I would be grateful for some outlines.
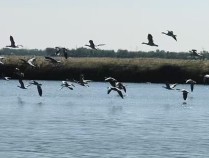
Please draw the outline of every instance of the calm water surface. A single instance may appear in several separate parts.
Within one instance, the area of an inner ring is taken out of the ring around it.
[[[43,96],[39,98],[36,87],[32,86],[25,90],[20,89],[16,86],[19,84],[17,80],[7,81],[0,80],[0,101],[0,157],[5,158],[70,158],[139,158],[165,158],[172,157],[193,158],[204,158],[209,157],[209,86],[196,85],[194,92],[189,94],[186,104],[184,104],[181,92],[175,91],[169,91],[162,88],[163,84],[141,84],[127,83],[127,93],[122,100],[114,91],[107,95],[107,91],[108,83],[90,83],[90,87],[82,87],[77,85],[73,91],[66,89],[59,90],[61,82],[55,81],[40,81],[43,85]],[[179,88],[184,88],[189,89],[189,85],[178,85]]]

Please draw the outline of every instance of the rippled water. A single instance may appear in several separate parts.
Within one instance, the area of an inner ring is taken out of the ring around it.
[[[170,91],[162,88],[163,84],[141,84],[127,83],[127,94],[123,100],[114,92],[107,95],[107,89],[108,83],[90,83],[90,87],[86,87],[76,86],[73,91],[66,89],[59,90],[60,86],[60,82],[54,81],[40,81],[43,85],[43,97],[39,97],[36,88],[31,86],[26,90],[22,90],[17,87],[19,81],[1,81],[0,98],[0,157],[5,158],[21,158],[25,157],[30,158],[36,157],[47,158],[45,157],[56,158],[82,157],[89,158],[126,158],[144,157],[148,158],[188,157],[201,158],[209,156],[208,152],[209,146],[209,91],[208,86],[196,85],[194,92],[189,94],[186,104],[183,104],[183,100],[181,92],[175,91]],[[179,88],[184,88],[189,89],[189,85],[178,85]]]

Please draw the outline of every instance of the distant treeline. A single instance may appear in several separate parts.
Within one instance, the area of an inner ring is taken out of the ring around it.
[[[147,52],[140,51],[136,51],[120,50],[116,51],[112,50],[95,50],[84,48],[76,48],[78,49],[74,49],[68,50],[68,56],[71,57],[101,57],[120,58],[155,58],[174,59],[196,59],[200,58],[198,57],[193,56],[190,52],[170,52],[162,50],[151,51]],[[45,50],[33,49],[16,49],[2,48],[4,49],[0,49],[0,55],[7,55],[26,56],[55,56],[56,49],[54,48],[46,48]],[[202,51],[200,52],[203,56],[202,60],[203,59],[209,59],[209,55],[208,51]]]

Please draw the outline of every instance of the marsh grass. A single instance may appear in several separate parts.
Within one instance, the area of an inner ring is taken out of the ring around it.
[[[202,83],[203,76],[209,72],[209,62],[206,60],[181,60],[175,59],[141,58],[120,59],[118,58],[68,58],[67,60],[61,57],[56,57],[57,60],[61,60],[61,63],[57,64],[53,64],[45,60],[44,57],[36,57],[36,61],[34,62],[37,67],[35,68],[24,64],[20,59],[28,60],[31,57],[25,56],[9,56],[4,59],[5,64],[0,67],[1,73],[7,74],[14,77],[13,72],[16,67],[19,67],[25,74],[25,79],[36,79],[55,80],[74,79],[78,79],[80,74],[84,74],[87,79],[98,81],[103,81],[105,76],[111,76],[116,78],[121,81],[128,82],[153,82],[157,83],[164,82],[174,82],[183,83],[186,79],[191,78],[195,80],[200,83]]]

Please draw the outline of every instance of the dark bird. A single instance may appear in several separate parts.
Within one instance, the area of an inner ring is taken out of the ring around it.
[[[91,45],[84,45],[87,46],[95,50],[97,50],[97,48],[96,47],[105,45],[106,44],[101,44],[95,45],[93,41],[94,40],[89,40],[89,44]]]
[[[116,82],[118,81],[114,78],[110,77],[105,77],[105,81],[110,83],[112,87],[116,87]]]
[[[63,53],[63,55],[65,58],[66,60],[68,57],[68,53],[67,52],[68,50],[66,48],[62,47],[63,48],[59,47],[55,47],[56,50],[55,55],[60,55],[61,49]]]
[[[123,97],[122,91],[118,88],[114,87],[108,87],[107,95],[108,94],[112,91],[112,90],[118,92],[118,93],[122,99]]]
[[[61,87],[60,90],[64,87],[66,87],[70,89],[70,90],[74,90],[73,89],[74,86],[75,87],[73,84],[66,81],[62,81]],[[72,86],[73,86],[73,87],[72,87]]]
[[[45,60],[52,62],[50,63],[55,63],[56,64],[57,63],[61,63],[61,61],[59,61],[53,58],[49,57],[45,57]]]
[[[181,91],[183,94],[183,99],[186,100],[187,98],[187,96],[189,92],[187,90],[183,89]]]
[[[203,55],[199,53],[197,53],[197,50],[193,49],[189,51],[193,56],[195,56],[202,57]]]
[[[19,68],[15,68],[14,74],[18,76],[17,77],[18,79],[22,79],[24,77],[24,73],[20,71],[20,69]]]
[[[148,43],[143,42],[142,44],[145,44],[151,46],[157,46],[158,48],[158,45],[154,44],[153,38],[151,34],[148,34]]]
[[[36,85],[37,87],[37,91],[38,89],[39,96],[42,96],[42,89],[41,86],[43,85],[34,80],[33,79],[30,83],[29,81],[29,85],[26,86],[29,87],[31,85]]]
[[[120,82],[116,82],[116,87],[120,89],[120,90],[124,90],[125,94],[126,93],[126,89],[125,85],[124,85]]]
[[[190,79],[186,80],[186,83],[190,84],[191,92],[193,92],[194,86],[195,83],[196,85],[196,81],[192,80],[193,79]]]
[[[172,84],[166,83],[164,84],[167,85],[162,87],[169,90],[174,90],[174,88],[175,88],[177,84]]]
[[[10,39],[11,45],[5,47],[17,48],[21,47],[19,46],[24,47],[21,45],[15,45],[15,42],[12,36],[10,36]]]
[[[173,32],[174,31],[167,31],[167,33],[163,32],[162,33],[162,34],[166,34],[165,35],[173,37],[173,40],[174,38],[177,42],[176,36],[178,35],[174,35]]]
[[[79,80],[79,81],[74,80],[74,82],[82,86],[84,86],[89,87],[88,83],[92,81],[90,80],[86,80],[85,81],[84,76],[85,75],[81,74]]]
[[[20,84],[20,86],[17,86],[22,89],[27,89],[24,84],[22,78],[19,78],[18,80]]]

